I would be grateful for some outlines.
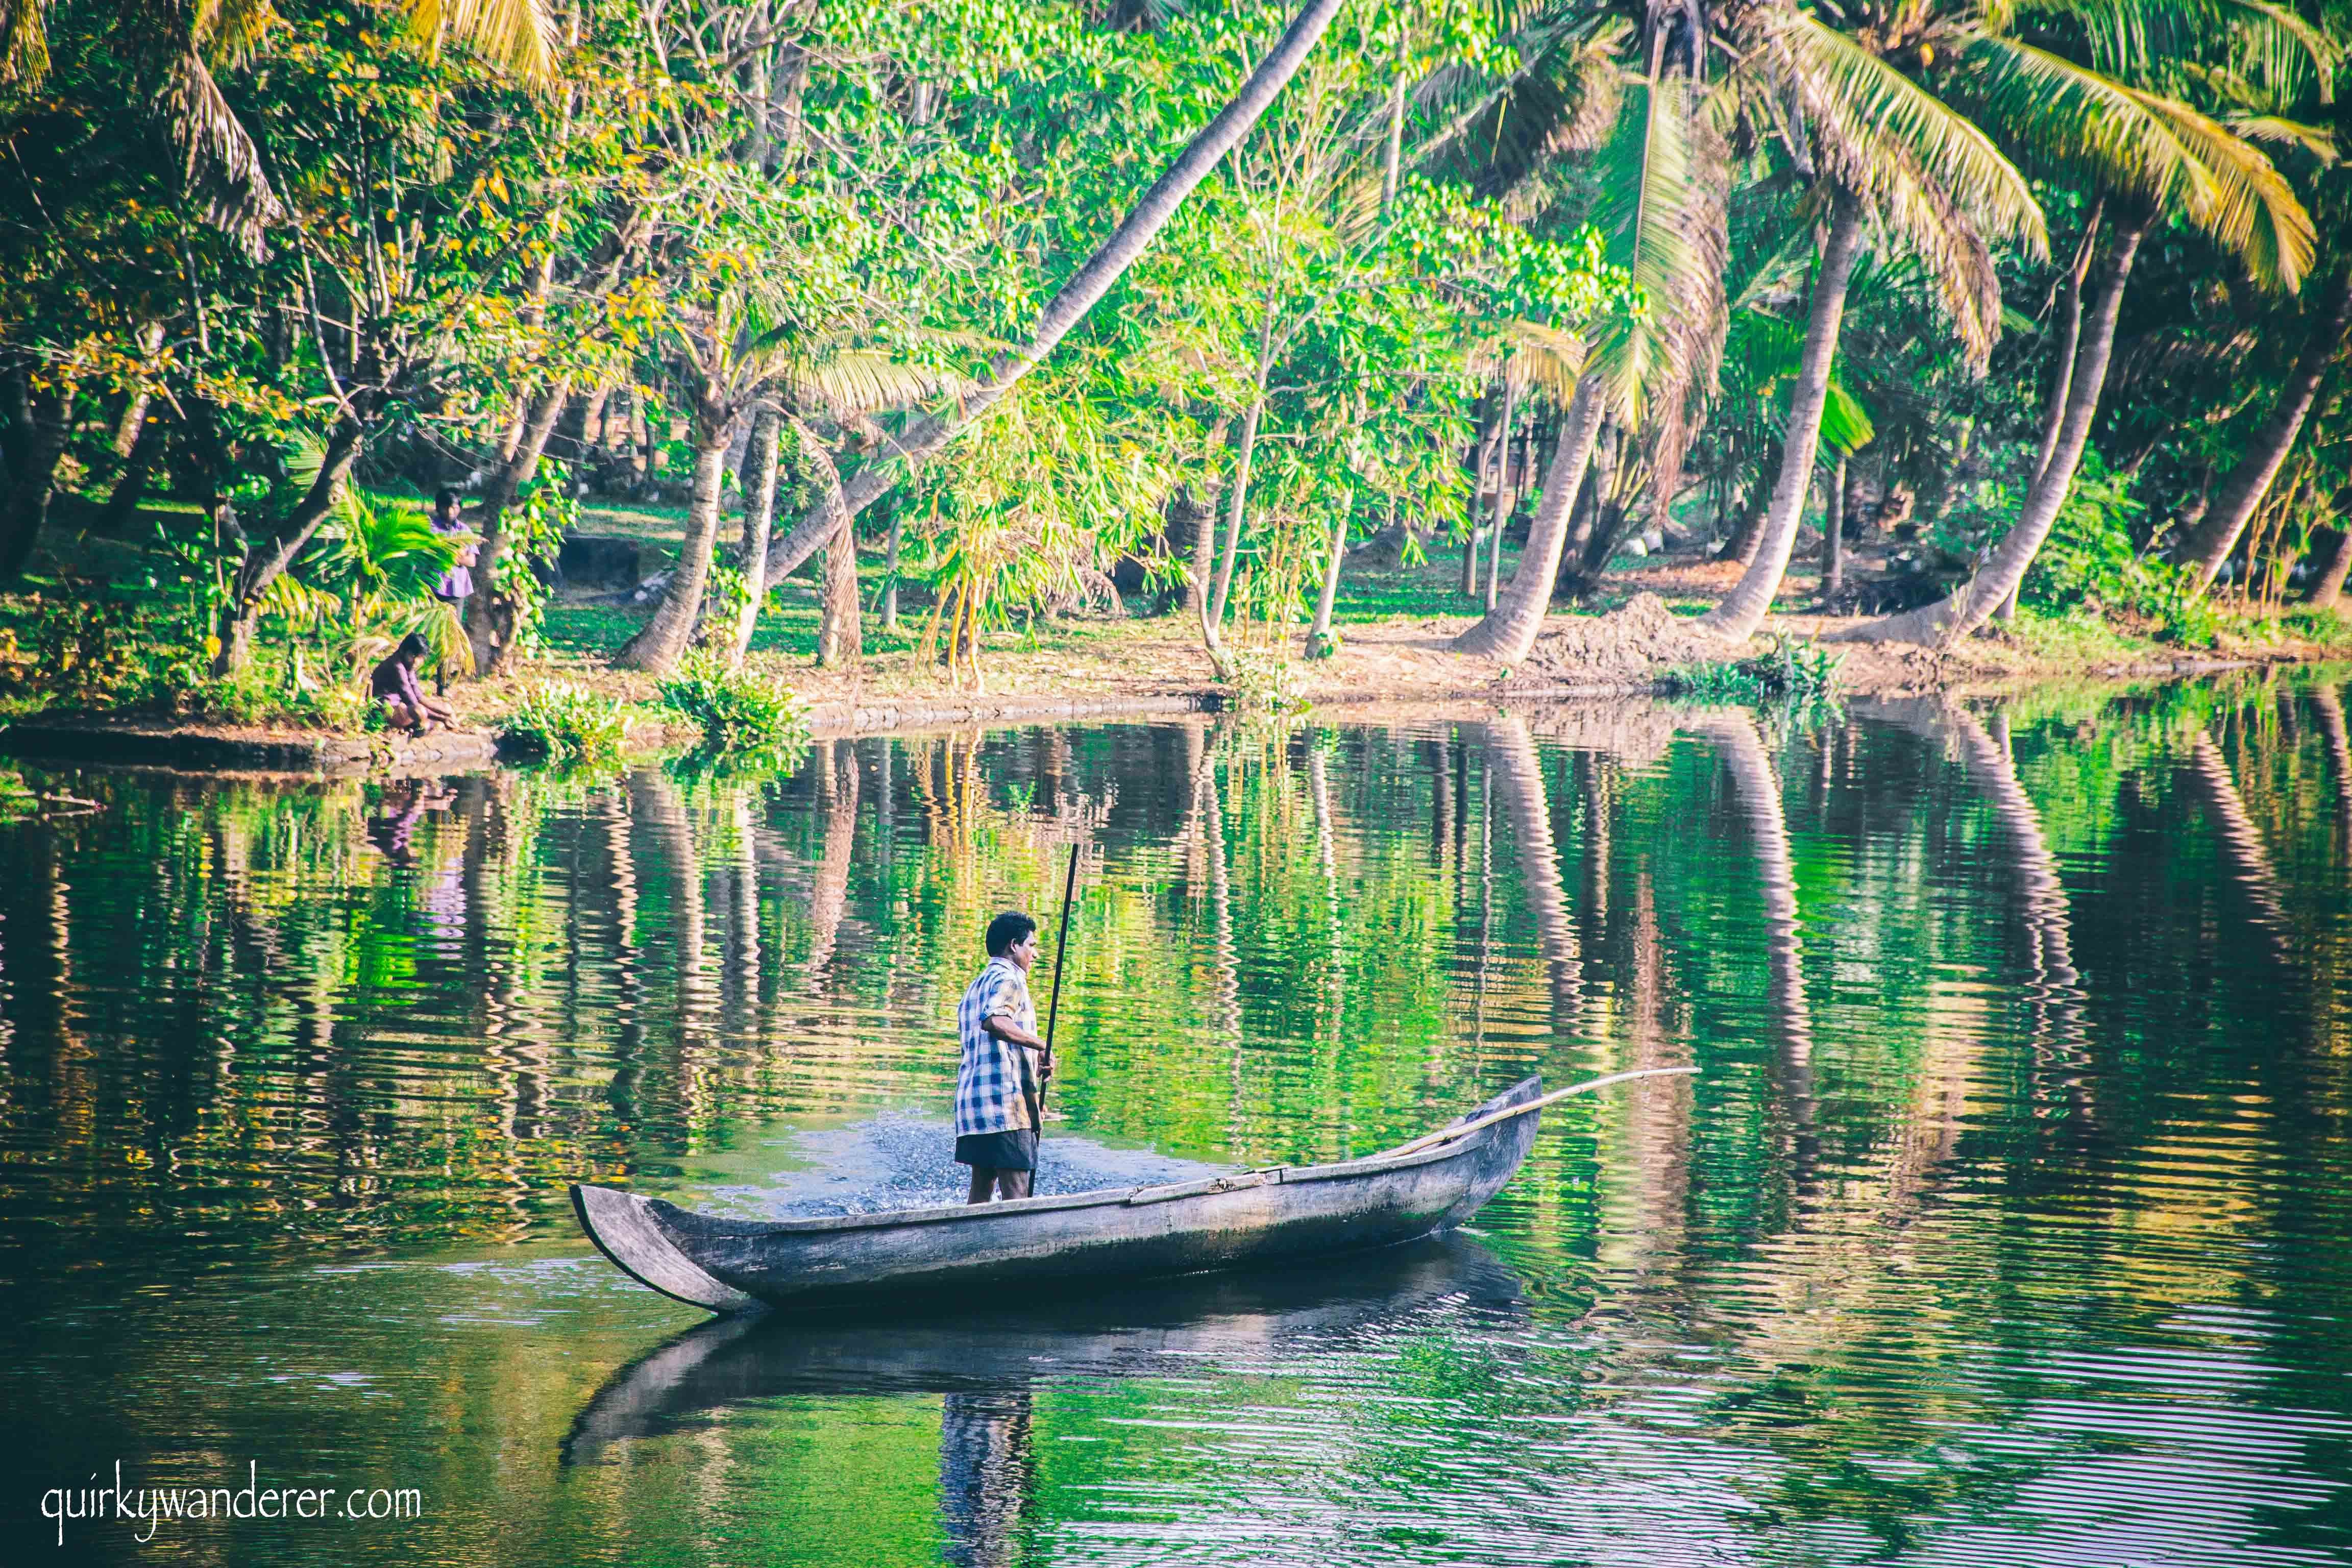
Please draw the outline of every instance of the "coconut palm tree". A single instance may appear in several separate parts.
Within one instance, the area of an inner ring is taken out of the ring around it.
[[[1951,90],[2006,142],[2042,167],[2095,190],[2113,226],[2063,388],[2063,404],[2055,436],[2012,524],[1970,581],[1944,600],[1842,633],[1843,638],[1948,647],[1979,628],[2014,594],[2069,494],[2106,378],[2121,300],[2141,242],[2152,225],[2176,219],[2199,231],[2259,286],[2283,294],[2295,290],[2311,264],[2315,242],[2310,217],[2253,137],[2283,133],[2280,125],[2226,125],[2174,96],[2143,85],[2180,42],[2158,23],[2180,25],[2181,13],[2125,5],[2087,31],[2090,66],[2003,32],[1985,31],[1959,53]],[[2326,69],[2334,57],[2310,28],[2266,5],[2218,0],[2210,6],[2181,7],[2210,26],[2220,15],[2238,47],[2252,48],[2284,74],[2296,59]]]
[[[2042,216],[2022,176],[1973,122],[1896,68],[1894,60],[1929,55],[1962,37],[1972,22],[1913,6],[1839,6],[1840,27],[1822,16],[1779,9],[1760,13],[1750,34],[1761,60],[1785,81],[1806,140],[1791,128],[1787,143],[1800,169],[1814,166],[1825,231],[1811,291],[1805,337],[1782,437],[1781,465],[1753,558],[1730,595],[1701,620],[1702,626],[1743,641],[1759,626],[1782,580],[1812,480],[1831,373],[1853,266],[1870,225],[1924,263],[1969,360],[1982,364],[2000,325],[2000,293],[1990,255],[1991,243],[2007,238],[2037,252],[2045,243]]]

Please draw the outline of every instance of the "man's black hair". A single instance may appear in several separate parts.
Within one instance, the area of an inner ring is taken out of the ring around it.
[[[435,510],[455,510],[459,500],[459,493],[455,488],[445,486],[437,490],[435,501]]]
[[[397,657],[404,659],[421,658],[429,651],[429,645],[425,637],[420,633],[412,632],[404,638],[397,650]]]
[[[995,916],[987,928],[985,942],[987,952],[992,957],[1004,956],[1012,947],[1037,930],[1037,922],[1026,914],[1016,911],[1007,911]]]

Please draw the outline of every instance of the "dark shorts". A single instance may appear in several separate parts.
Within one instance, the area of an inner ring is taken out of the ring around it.
[[[1034,1170],[1035,1162],[1037,1134],[1034,1130],[1024,1129],[957,1137],[953,1160],[976,1169],[1008,1170]]]

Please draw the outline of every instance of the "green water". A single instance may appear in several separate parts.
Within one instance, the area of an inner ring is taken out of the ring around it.
[[[501,773],[420,784],[247,784],[83,771],[29,776],[83,801],[0,832],[0,1563],[762,1563],[2293,1564],[2352,1563],[2352,756],[2335,686],[2252,679],[2149,693],[2046,695],[1997,708],[1866,702],[1819,724],[1637,706],[1364,725],[1146,724],[841,742],[780,779],[712,783],[647,768],[603,783]],[[953,1005],[997,908],[1052,909],[1069,843],[1085,846],[1045,1183],[1066,1186],[1197,1163],[1302,1162],[1367,1152],[1420,1131],[1530,1071],[1554,1083],[1635,1066],[1703,1069],[1555,1110],[1521,1175],[1454,1241],[1309,1271],[773,1330],[719,1326],[621,1278],[578,1237],[562,1184],[585,1176],[734,1213],[805,1213],[946,1195]],[[47,1520],[120,1467],[130,1488],[215,1488],[414,1489],[416,1518]]]

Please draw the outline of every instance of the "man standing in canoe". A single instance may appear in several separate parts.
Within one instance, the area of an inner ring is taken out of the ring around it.
[[[955,1161],[971,1167],[968,1203],[1030,1196],[1039,1134],[1036,1111],[1053,1064],[1035,1031],[1036,1018],[1025,979],[1040,951],[1036,921],[1023,913],[1007,911],[992,919],[985,934],[990,961],[964,993],[957,1016],[961,1056],[955,1106]]]

